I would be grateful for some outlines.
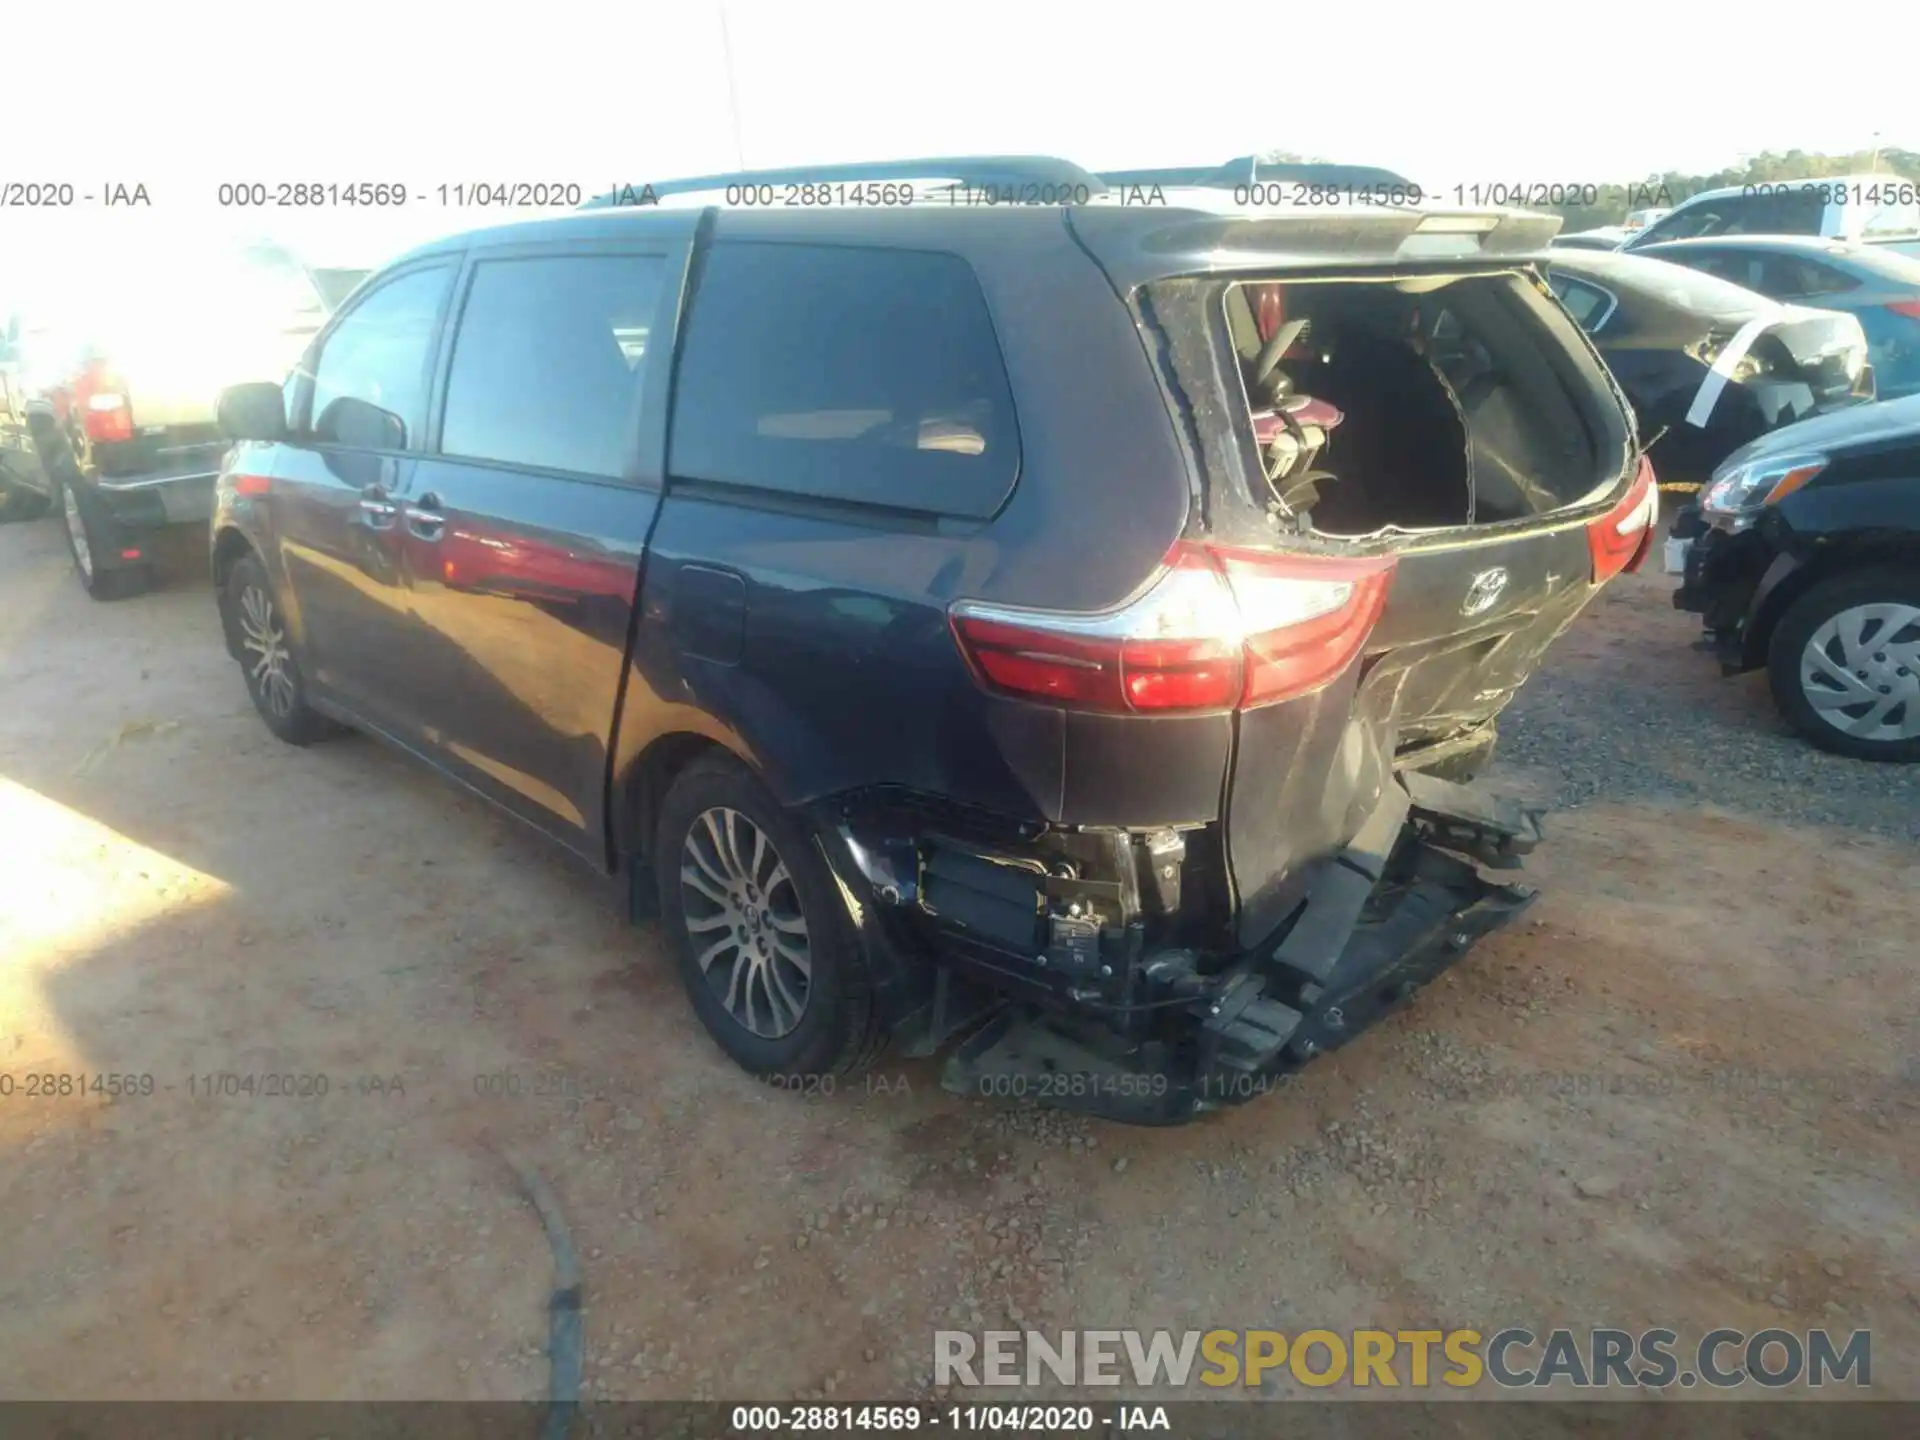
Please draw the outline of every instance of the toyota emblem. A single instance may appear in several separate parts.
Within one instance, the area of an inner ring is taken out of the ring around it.
[[[1509,572],[1504,567],[1496,567],[1474,575],[1461,607],[1461,615],[1470,617],[1484,613],[1494,606],[1506,589],[1509,579]]]

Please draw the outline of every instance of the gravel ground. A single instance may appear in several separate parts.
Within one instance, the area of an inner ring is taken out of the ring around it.
[[[1560,809],[1602,800],[1713,808],[1793,823],[1816,823],[1920,842],[1920,766],[1875,765],[1818,751],[1789,730],[1772,703],[1764,673],[1723,678],[1717,659],[1691,648],[1700,636],[1697,618],[1671,608],[1672,578],[1646,574],[1623,578],[1610,587],[1552,653],[1503,718],[1495,773],[1522,781],[1544,802]]]
[[[1768,706],[1685,648],[1690,633],[1653,578],[1625,581],[1565,636],[1523,698],[1501,771],[1565,809],[1526,870],[1542,901],[1374,1031],[1253,1104],[1180,1129],[1146,1132],[944,1094],[931,1064],[885,1057],[874,1077],[815,1094],[777,1093],[742,1076],[697,1028],[655,928],[623,923],[616,894],[518,824],[364,738],[295,750],[271,739],[252,712],[197,573],[126,604],[92,605],[69,575],[55,525],[0,525],[0,1098],[0,1395],[87,1399],[539,1399],[548,1384],[549,1244],[505,1157],[547,1177],[580,1255],[588,1396],[645,1399],[901,1398],[929,1393],[933,1331],[944,1326],[1345,1329],[1528,1325],[1872,1329],[1875,1398],[1920,1398],[1920,1073],[1908,842],[1801,823],[1823,818],[1911,827],[1892,791],[1910,777],[1828,760],[1779,737]],[[130,1098],[27,1088],[27,1077],[106,1073],[153,1083]],[[325,1096],[217,1089],[227,1075],[327,1079]],[[1256,1395],[1365,1397],[1268,1375]]]

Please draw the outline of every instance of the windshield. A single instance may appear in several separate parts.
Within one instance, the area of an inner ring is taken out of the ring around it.
[[[1869,211],[1860,228],[1860,235],[1869,238],[1884,238],[1920,234],[1920,203],[1894,203],[1880,206]]]

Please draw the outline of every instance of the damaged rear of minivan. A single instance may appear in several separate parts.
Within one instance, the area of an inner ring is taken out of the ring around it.
[[[1046,824],[995,837],[953,829],[918,846],[909,888],[916,936],[988,986],[994,1007],[949,1059],[945,1082],[960,1093],[1026,1096],[1139,1123],[1170,1123],[1263,1093],[1305,1062],[1352,1039],[1533,900],[1513,874],[1540,837],[1539,815],[1475,782],[1494,750],[1497,716],[1599,587],[1645,558],[1658,498],[1626,405],[1604,366],[1527,257],[1553,229],[1542,217],[1385,210],[1285,216],[1170,212],[1151,225],[1121,206],[1073,210],[1067,223],[1130,313],[1185,460],[1189,519],[1166,558],[1125,603],[1095,614],[1052,615],[971,599],[950,606],[951,629],[977,684],[992,695],[1149,728],[1214,716],[1225,755],[1215,814],[1154,825]],[[952,1035],[965,1005],[943,980],[929,1034]],[[1091,723],[1064,742],[1140,756]]]

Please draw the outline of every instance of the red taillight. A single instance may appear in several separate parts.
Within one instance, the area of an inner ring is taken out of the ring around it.
[[[83,428],[91,441],[108,443],[132,440],[134,433],[131,412],[127,399],[123,394],[109,393],[91,396],[83,416]]]
[[[266,496],[271,491],[271,481],[269,477],[250,473],[237,473],[231,477],[231,487],[235,495],[242,497],[256,498]]]
[[[1309,693],[1337,677],[1352,662],[1380,615],[1393,572],[1394,558],[1349,559],[1225,549],[1180,542],[1170,553],[1158,578],[1135,600],[1113,611],[1087,615],[1024,611],[967,602],[954,606],[952,621],[957,640],[983,684],[996,691],[1076,708],[1121,713],[1202,712],[1259,706]]]
[[[1650,550],[1658,512],[1658,488],[1650,461],[1643,455],[1639,460],[1635,479],[1623,499],[1606,514],[1589,523],[1587,528],[1593,571],[1593,583],[1600,584],[1624,572],[1637,569]]]
[[[80,408],[82,427],[89,440],[99,444],[131,440],[134,433],[129,399],[119,380],[103,362],[94,361],[89,363],[74,385],[74,403]]]
[[[1907,318],[1914,319],[1920,319],[1920,300],[1890,302],[1883,308]]]

